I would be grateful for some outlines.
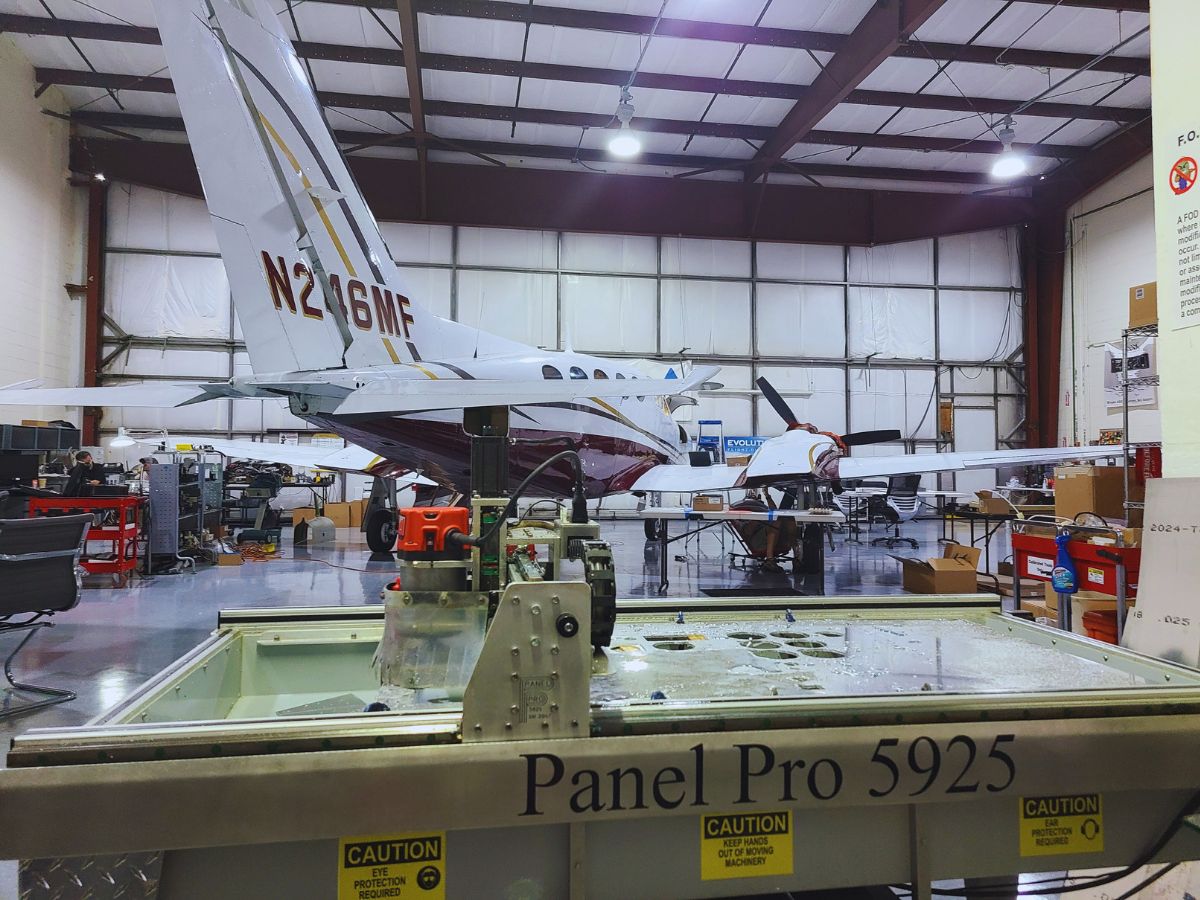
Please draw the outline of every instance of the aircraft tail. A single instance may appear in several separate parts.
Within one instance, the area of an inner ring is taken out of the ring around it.
[[[421,360],[421,345],[446,345],[460,331],[470,330],[414,309],[376,223],[343,158],[302,65],[268,0],[153,0],[160,33],[253,366],[258,373],[383,365]]]

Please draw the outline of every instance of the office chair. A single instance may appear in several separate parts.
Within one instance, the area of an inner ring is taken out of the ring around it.
[[[882,518],[895,528],[892,534],[877,538],[871,541],[872,546],[884,545],[890,549],[901,543],[907,543],[915,550],[919,543],[913,538],[900,536],[900,525],[908,522],[915,518],[920,505],[918,494],[921,475],[910,474],[889,478],[887,492],[882,496],[873,498],[870,519]]]
[[[80,563],[92,518],[91,514],[25,519],[0,520],[0,583],[5,587],[0,593],[0,635],[22,631],[27,632],[4,662],[4,674],[10,689],[0,710],[0,719],[75,699],[76,694],[71,691],[23,683],[14,678],[12,667],[15,658],[38,629],[54,625],[49,619],[56,613],[72,609],[79,601],[81,589]],[[14,691],[18,690],[41,695],[46,698],[14,706]]]

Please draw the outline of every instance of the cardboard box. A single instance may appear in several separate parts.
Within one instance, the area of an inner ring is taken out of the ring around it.
[[[302,507],[300,508],[295,508],[291,510],[291,520],[294,527],[303,521],[307,521],[316,517],[316,509],[309,507]]]
[[[998,514],[1002,515],[1012,513],[1014,509],[1011,503],[1003,497],[997,496],[987,490],[978,490],[974,504],[980,512],[987,514]]]
[[[698,494],[693,497],[691,506],[694,511],[723,511],[725,508],[725,503],[723,495],[717,494]]]
[[[1023,599],[1021,605],[1021,609],[1031,614],[1035,620],[1042,618],[1049,619],[1056,624],[1057,620],[1057,612],[1040,602]]]
[[[1078,465],[1074,466],[1060,466],[1055,468],[1055,515],[1062,518],[1074,519],[1079,513],[1090,512],[1107,519],[1125,519],[1124,498],[1124,476],[1122,467]]]
[[[53,427],[49,421],[22,419],[20,423],[22,426],[33,427]]]
[[[726,457],[726,465],[734,467],[743,467],[747,466],[751,458],[749,455],[731,455]]]
[[[942,557],[923,560],[892,555],[902,566],[902,583],[905,591],[921,594],[972,594],[978,591],[977,581],[978,577],[977,569],[981,553],[981,549],[957,544],[947,544]]]
[[[1116,602],[1115,597],[1098,592],[1090,591],[1079,591],[1072,596],[1075,601],[1086,603],[1102,604],[1094,608],[1105,608],[1103,604],[1109,604],[1108,608],[1114,608]],[[1044,582],[1044,603],[1050,608],[1056,611],[1058,607],[1058,596],[1050,582]],[[1133,600],[1129,600],[1129,605],[1133,606]]]
[[[217,566],[239,566],[244,564],[244,559],[239,553],[220,553],[216,555]]]
[[[324,511],[324,515],[331,520],[336,528],[347,528],[352,527],[352,519],[351,504],[343,502],[325,504]]]
[[[367,502],[365,498],[355,500],[347,503],[350,513],[350,527],[355,528],[361,528],[363,521],[364,513]]]
[[[1013,586],[1011,572],[1007,577],[1003,576],[996,578],[986,574],[981,574],[978,579],[978,591],[982,593],[997,593],[1002,596],[1013,596]],[[1022,597],[1041,597],[1041,581],[1034,579],[1021,579],[1020,585]]]
[[[1157,308],[1157,293],[1156,282],[1132,287],[1129,292],[1129,328],[1158,324]]]

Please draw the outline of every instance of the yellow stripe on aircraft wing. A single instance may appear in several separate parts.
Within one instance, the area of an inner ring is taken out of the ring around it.
[[[382,341],[389,356],[393,364],[400,364],[401,360],[390,340],[386,337],[382,337]]]
[[[439,380],[439,377],[435,373],[416,363],[409,363],[410,366],[418,370],[432,380]]]
[[[350,277],[357,277],[354,267],[347,253],[343,244],[335,231],[329,216],[320,200],[313,196],[310,191],[309,196],[333,243]],[[295,170],[301,177],[302,183],[307,192],[312,186],[310,181],[304,173],[298,161],[278,132],[274,128],[264,114],[260,113],[260,119],[263,124]]]

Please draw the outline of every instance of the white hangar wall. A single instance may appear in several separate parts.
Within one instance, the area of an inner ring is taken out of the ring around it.
[[[700,406],[680,411],[693,434],[698,419],[720,419],[727,435],[778,435],[784,425],[753,388],[754,379],[764,374],[782,391],[800,417],[835,432],[900,428],[908,450],[993,448],[1006,439],[1019,444],[1024,403],[1020,383],[1023,302],[1017,232],[1005,230],[867,249],[749,242],[383,223],[384,235],[407,280],[413,299],[432,311],[533,345],[612,356],[712,362],[722,365],[722,389],[702,395]],[[162,377],[225,378],[249,366],[203,202],[130,185],[111,186],[106,277],[106,311],[116,326],[106,339],[107,381]],[[308,428],[276,403],[218,401],[174,410],[108,410],[104,422],[109,434],[119,426],[241,436]],[[955,402],[959,434],[938,435],[938,403]],[[994,484],[991,473],[973,473],[958,480]],[[896,445],[855,452],[899,452]]]
[[[1104,389],[1105,343],[1121,342],[1122,330],[1128,326],[1129,288],[1156,281],[1155,206],[1153,192],[1153,161],[1149,156],[1083,198],[1068,211],[1068,250],[1064,282],[1062,356],[1059,417],[1059,442],[1087,444],[1098,440],[1101,430],[1123,428],[1121,409],[1107,409]],[[1133,442],[1161,441],[1161,418],[1157,404],[1130,410],[1130,437]]]
[[[3,320],[4,352],[0,354],[0,385],[40,378],[47,386],[78,385],[82,377],[82,295],[72,297],[63,286],[82,282],[86,194],[68,185],[68,123],[43,114],[42,107],[64,112],[67,104],[53,87],[36,100],[32,97],[33,68],[6,35],[0,35],[0,220],[0,271],[5,272],[5,286],[0,298],[0,314]],[[79,424],[81,410],[58,407],[0,407],[0,423],[16,423],[24,419],[66,419]]]

